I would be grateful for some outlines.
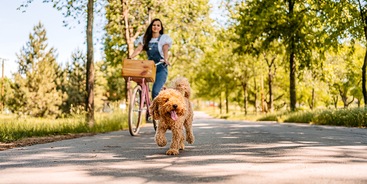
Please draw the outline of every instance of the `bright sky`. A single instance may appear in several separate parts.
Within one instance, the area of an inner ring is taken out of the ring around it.
[[[78,25],[75,21],[71,23],[71,28],[63,26],[63,20],[67,20],[62,15],[62,13],[53,8],[51,3],[44,3],[40,0],[36,0],[28,7],[24,13],[16,9],[26,0],[0,0],[0,23],[1,27],[0,32],[0,59],[6,59],[5,62],[4,72],[7,77],[12,77],[11,73],[17,72],[16,56],[29,39],[29,34],[33,32],[33,28],[40,20],[47,32],[48,41],[47,41],[49,48],[54,47],[57,51],[58,56],[57,61],[62,64],[71,60],[71,54],[78,48],[83,51],[86,52],[85,37],[85,24]],[[95,60],[101,59],[100,49],[100,45],[97,44],[94,49],[95,53]]]

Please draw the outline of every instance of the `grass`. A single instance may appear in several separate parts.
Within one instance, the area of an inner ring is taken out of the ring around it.
[[[85,120],[85,116],[78,116],[67,118],[54,119],[36,118],[17,118],[11,115],[1,115],[0,122],[0,142],[9,142],[17,140],[28,137],[38,137],[54,135],[76,134],[79,133],[101,133],[120,130],[128,128],[127,119],[127,114],[121,113],[112,113],[108,114],[96,114],[95,121],[95,126],[91,128],[86,125]]]
[[[214,117],[219,118],[232,120],[236,120],[243,119],[241,120],[264,121],[289,122],[294,123],[302,123],[320,125],[340,126],[366,128],[367,126],[367,109],[363,108],[345,108],[341,109],[329,109],[309,110],[305,110],[293,112],[286,111],[264,114],[259,113],[257,114],[243,115],[243,112],[231,111],[231,113],[224,114],[220,114],[217,110],[210,109],[207,113]]]

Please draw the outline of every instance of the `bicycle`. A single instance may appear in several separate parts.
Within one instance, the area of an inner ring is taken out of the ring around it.
[[[152,118],[149,112],[149,107],[152,101],[150,94],[149,86],[148,82],[154,82],[155,78],[156,66],[165,63],[161,62],[154,64],[154,61],[150,60],[128,60],[124,59],[123,75],[127,80],[128,89],[130,89],[130,82],[133,81],[137,84],[133,89],[131,94],[129,93],[130,100],[129,104],[128,119],[129,131],[132,137],[139,133],[142,122],[142,117],[144,110],[145,112],[147,122],[150,117],[155,131],[157,127],[157,121]],[[130,64],[134,62],[134,64]]]

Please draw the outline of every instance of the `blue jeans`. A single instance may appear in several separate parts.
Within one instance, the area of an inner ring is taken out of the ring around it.
[[[168,73],[168,72],[167,68],[163,68],[165,69],[159,70],[157,71],[156,76],[155,83],[154,81],[152,92],[152,99],[153,99],[158,95],[165,83],[167,79]]]

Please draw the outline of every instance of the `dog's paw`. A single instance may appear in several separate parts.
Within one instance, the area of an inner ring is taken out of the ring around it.
[[[184,150],[185,148],[184,142],[183,144],[182,142],[179,148],[180,150]]]
[[[195,138],[194,135],[189,135],[186,137],[186,141],[190,144],[193,144],[195,142]]]
[[[180,152],[176,149],[169,149],[166,153],[166,155],[178,155],[179,153]]]
[[[165,137],[160,137],[162,138],[156,138],[156,142],[158,146],[162,147],[166,146],[167,142],[167,141]]]

